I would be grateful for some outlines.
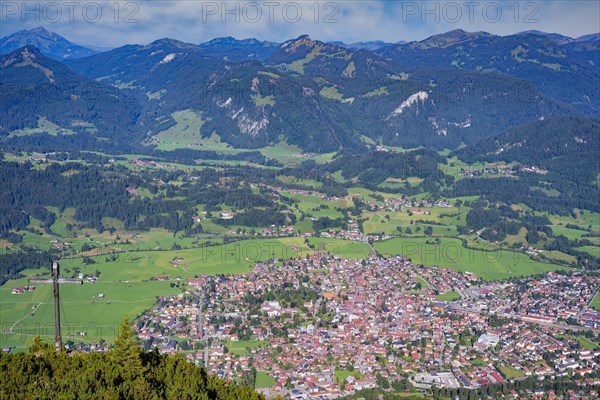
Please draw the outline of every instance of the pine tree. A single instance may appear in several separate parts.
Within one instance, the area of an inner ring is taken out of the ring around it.
[[[119,328],[119,333],[115,340],[115,348],[113,354],[116,361],[124,367],[126,377],[133,378],[142,374],[143,372],[143,367],[141,357],[141,348],[138,344],[135,338],[134,331],[127,315],[121,322]]]

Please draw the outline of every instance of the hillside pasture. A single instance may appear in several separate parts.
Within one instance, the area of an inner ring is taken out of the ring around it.
[[[99,271],[99,278],[94,284],[86,282],[82,285],[61,285],[61,313],[64,341],[97,342],[100,338],[112,343],[119,322],[126,315],[134,318],[155,304],[157,296],[180,293],[187,285],[186,279],[203,275],[248,273],[255,262],[271,259],[288,259],[321,252],[329,252],[345,258],[361,258],[370,255],[372,251],[368,243],[331,239],[311,238],[308,245],[300,238],[291,238],[247,240],[225,244],[182,250],[158,251],[141,250],[109,255],[90,257],[95,263],[84,265],[82,258],[60,260],[61,276],[67,276],[77,269],[81,274],[92,275]],[[0,346],[11,346],[23,351],[34,336],[40,335],[49,342],[54,336],[54,322],[52,284],[35,284],[36,290],[17,295],[11,294],[12,288],[30,285],[27,280],[32,277],[49,278],[49,269],[22,271],[27,277],[9,281],[0,288],[0,319],[2,323]]]
[[[532,259],[526,254],[503,250],[495,251],[487,251],[464,248],[460,240],[451,238],[440,238],[439,244],[430,238],[396,238],[385,241],[374,243],[374,247],[384,256],[405,255],[415,263],[431,266],[447,267],[460,272],[470,272],[485,280],[495,280],[539,274],[551,271],[568,269],[559,265],[543,263]]]

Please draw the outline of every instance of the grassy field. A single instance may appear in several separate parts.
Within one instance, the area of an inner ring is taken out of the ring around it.
[[[576,250],[588,253],[589,254],[596,257],[600,257],[600,246],[584,246],[576,248]]]
[[[460,294],[454,291],[450,291],[445,293],[437,295],[438,300],[451,302],[457,300],[461,298]]]
[[[41,133],[45,133],[54,136],[59,135],[71,135],[75,133],[75,132],[67,128],[63,128],[55,124],[44,117],[40,116],[38,119],[36,128],[28,128],[16,130],[10,132],[9,137],[22,136],[31,135]],[[95,127],[91,124],[83,124],[74,122],[72,126],[82,126],[86,128],[86,129],[95,130]]]
[[[311,220],[307,218],[301,221],[298,220],[294,226],[295,232],[302,234],[308,232],[313,232],[313,225]]]
[[[335,378],[335,382],[339,384],[344,382],[346,378],[350,377],[348,376],[353,376],[357,379],[361,379],[362,378],[362,374],[358,371],[337,370],[336,370],[334,374]]]
[[[557,235],[562,235],[566,237],[571,240],[576,239],[581,239],[583,235],[587,233],[587,232],[581,230],[571,229],[566,227],[562,225],[552,225],[551,227],[554,234]]]
[[[222,238],[216,238],[211,235],[205,234],[194,237],[185,237],[178,235],[174,236],[172,232],[159,228],[153,228],[146,232],[126,233],[120,232],[111,234],[107,231],[100,234],[96,230],[86,229],[75,229],[71,232],[66,230],[66,224],[69,220],[66,215],[70,209],[66,209],[51,227],[56,236],[45,233],[36,234],[26,231],[22,231],[18,233],[24,235],[24,241],[29,245],[34,245],[43,249],[49,248],[53,245],[53,241],[68,245],[70,249],[80,250],[84,244],[97,248],[89,252],[85,255],[92,255],[105,254],[125,250],[169,250],[176,244],[182,247],[197,247],[207,240],[214,242],[222,242]],[[202,223],[210,232],[217,233],[225,232],[225,228],[207,220]],[[117,220],[111,221],[107,217],[103,221],[117,225],[121,222]],[[64,229],[55,230],[55,226],[64,227]]]
[[[250,340],[248,341],[229,341],[226,345],[230,352],[234,354],[245,355],[248,353],[246,349],[250,349],[263,347],[266,343],[264,341],[254,340]]]
[[[85,342],[96,342],[101,339],[112,342],[118,329],[118,322],[126,315],[135,317],[154,305],[157,296],[175,292],[168,282],[116,282],[100,279],[97,283],[80,285],[61,285],[61,316],[63,341],[69,340]],[[0,296],[2,300],[0,307],[0,314],[2,325],[1,345],[24,349],[33,337],[39,335],[47,341],[52,342],[54,335],[54,311],[52,285],[46,284],[36,284],[36,290],[19,295],[11,295],[11,288],[27,285],[26,278],[15,281],[10,281],[0,288]],[[79,332],[85,332],[85,336],[80,336]],[[100,299],[99,294],[104,294],[104,298]]]
[[[592,225],[592,230],[596,232],[600,232],[600,213],[575,209],[575,217],[571,216],[550,215],[549,218],[553,225],[559,225],[574,224],[586,228]]]
[[[552,250],[554,251],[543,251],[542,254],[546,257],[551,260],[556,260],[571,263],[576,263],[577,259],[575,256],[572,256],[561,252],[557,250]]]
[[[423,289],[427,287],[428,285],[427,280],[426,282],[423,278],[419,277],[416,277],[417,280],[421,285]]]
[[[461,170],[471,171],[475,171],[482,170],[487,167],[493,167],[502,168],[511,167],[515,165],[515,163],[508,164],[504,162],[477,162],[470,164],[465,163],[456,157],[448,158],[448,164],[438,164],[440,170],[449,175],[453,176],[457,179],[464,179],[465,177],[460,174]],[[483,177],[490,177],[488,178],[499,177],[503,175],[495,174],[483,173]]]
[[[541,263],[533,260],[525,254],[503,250],[491,252],[463,248],[459,239],[441,238],[439,244],[435,244],[433,239],[421,238],[396,238],[374,244],[376,249],[385,256],[397,255],[401,254],[407,256],[414,262],[432,266],[447,267],[462,272],[471,272],[485,280],[493,280],[538,274],[550,271],[559,270],[567,268],[558,265]]]
[[[312,238],[309,242],[313,248],[309,248],[301,238],[249,240],[196,249],[165,251],[133,251],[116,255],[114,261],[108,261],[106,256],[92,257],[94,264],[84,265],[81,258],[61,260],[61,276],[69,276],[76,268],[83,274],[93,275],[97,269],[101,273],[96,284],[85,283],[81,285],[61,285],[63,334],[66,342],[68,333],[87,332],[86,336],[75,336],[70,340],[92,342],[102,339],[112,342],[119,322],[126,314],[133,318],[154,305],[157,296],[179,293],[186,285],[185,279],[204,274],[235,274],[248,272],[255,262],[275,258],[285,259],[320,252],[330,252],[346,258],[360,258],[368,256],[372,250],[367,243],[328,239]],[[29,285],[26,277],[8,282],[0,288],[0,320],[2,324],[2,335],[0,345],[24,349],[35,335],[41,335],[50,342],[54,335],[52,286],[39,283],[34,291],[19,295],[11,295],[12,288]],[[28,278],[38,275],[49,277],[48,270],[24,270]],[[149,278],[167,275],[169,281],[156,281]],[[245,351],[246,343],[239,342],[235,345]],[[99,294],[104,294],[104,298],[99,298]]]
[[[135,251],[119,254],[115,262],[106,262],[106,256],[95,257],[97,263],[89,266],[83,267],[80,259],[62,261],[62,266],[69,268],[76,266],[93,270],[98,269],[102,272],[102,277],[114,281],[137,281],[160,275],[179,276],[183,278],[192,277],[199,274],[235,274],[248,272],[253,264],[258,261],[263,261],[274,258],[287,259],[317,252],[330,252],[346,258],[356,258],[363,257],[369,254],[370,247],[367,243],[321,238],[310,238],[309,243],[315,248],[309,248],[301,238],[292,238],[266,239],[251,239],[214,246],[209,246],[192,249],[165,251]],[[178,263],[173,263],[173,259],[180,259]]]
[[[407,227],[414,233],[416,233],[416,227],[420,226],[421,233],[428,226],[426,222],[431,222],[431,226],[434,234],[442,236],[452,235],[457,233],[456,226],[464,225],[466,216],[468,209],[464,207],[460,208],[455,207],[443,208],[435,207],[427,210],[431,213],[423,215],[419,214],[410,215],[405,212],[391,212],[386,211],[368,212],[363,212],[363,218],[366,219],[363,225],[365,233],[376,233],[383,232],[387,234],[398,234],[397,227],[402,227],[404,233]],[[421,225],[417,225],[417,221],[425,221],[418,223]],[[415,209],[420,207],[414,207]]]
[[[244,151],[243,149],[237,149],[222,141],[219,135],[213,132],[210,137],[201,137],[200,133],[204,122],[200,114],[190,110],[173,112],[172,117],[176,121],[176,125],[166,130],[159,132],[153,139],[152,144],[156,144],[158,149],[169,150],[191,147],[202,150],[209,150],[224,154],[229,154],[238,153]],[[266,157],[275,159],[285,165],[293,163],[299,163],[308,159],[312,159],[319,162],[330,161],[333,157],[335,153],[322,154],[316,155],[302,155],[303,151],[299,147],[283,142],[257,149]],[[272,96],[262,97],[257,95],[252,99],[259,105],[273,104],[274,100]]]
[[[351,201],[347,200],[328,200],[315,196],[305,196],[296,194],[292,194],[286,191],[282,191],[284,195],[294,200],[298,203],[297,210],[303,212],[307,215],[317,218],[328,217],[333,219],[343,217],[342,213],[336,210],[336,208],[344,208],[352,205]]]
[[[365,258],[373,254],[373,250],[369,244],[364,242],[358,242],[335,239],[323,238],[309,238],[309,244],[313,247],[313,251],[320,252],[327,252],[338,255],[344,258],[351,259],[358,259]]]
[[[600,348],[600,345],[583,336],[577,336],[577,340],[581,346],[582,347],[587,350],[595,350]]]
[[[589,350],[593,350],[600,349],[600,344],[597,343],[583,336],[577,335],[561,334],[563,335],[559,335],[559,338],[565,338],[576,341],[578,342],[582,349]]]
[[[319,95],[324,98],[331,100],[335,100],[339,101],[343,100],[343,94],[339,92],[337,88],[332,86],[330,87],[324,87],[320,90]]]
[[[595,296],[590,305],[593,308],[597,310],[600,310],[600,292],[597,292]]]
[[[335,152],[322,154],[306,154],[297,146],[288,144],[285,142],[281,142],[276,144],[258,149],[265,157],[272,158],[285,165],[298,164],[310,159],[320,163],[331,161],[335,154]]]
[[[478,357],[475,358],[468,361],[475,366],[484,366],[488,364],[487,362],[482,359]]]
[[[521,370],[507,366],[499,366],[498,368],[502,374],[503,374],[506,379],[512,379],[520,377],[524,375],[524,374]]]
[[[212,150],[227,153],[236,152],[225,143],[221,142],[219,137],[215,134],[207,138],[201,137],[201,131],[204,121],[200,114],[190,110],[184,110],[173,113],[172,116],[177,123],[168,129],[160,132],[153,138],[153,144],[156,144],[158,149],[165,150],[171,150],[193,146],[200,149],[207,150]]]
[[[258,388],[267,388],[273,386],[275,382],[275,378],[262,371],[257,371],[256,376],[256,380],[255,387]]]

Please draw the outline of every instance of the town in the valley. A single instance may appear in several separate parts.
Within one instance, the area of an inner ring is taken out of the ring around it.
[[[176,271],[203,266],[178,255],[169,261],[174,270],[148,280],[170,282],[172,294],[157,297],[154,306],[134,318],[135,333],[144,349],[180,355],[223,379],[256,388],[268,398],[341,398],[370,389],[449,394],[451,390],[501,390],[504,397],[555,398],[551,383],[563,377],[572,378],[583,392],[575,395],[597,396],[600,385],[600,312],[593,304],[600,287],[600,275],[571,268],[493,281],[470,271],[458,272],[461,260],[472,266],[474,253],[428,234],[421,249],[418,241],[404,243],[390,256],[374,251],[371,256],[347,259],[337,255],[334,247],[319,246],[319,240],[341,240],[374,248],[395,236],[377,232],[363,233],[360,219],[347,219],[344,228],[330,228],[299,234],[292,225],[273,225],[251,232],[230,230],[227,234],[265,238],[297,238],[311,250],[303,253],[296,243],[277,251],[266,240],[244,253],[273,254],[269,261],[256,261],[249,272],[241,274],[200,274],[192,278],[176,276]],[[401,213],[420,218],[457,206],[450,201],[389,196],[378,201],[368,200],[359,202],[364,210],[374,213]],[[67,341],[68,350],[108,351],[110,344]],[[341,200],[315,191],[289,189],[288,194],[336,201]],[[72,276],[74,283],[94,284],[100,271],[92,275],[81,273]],[[539,256],[541,251],[522,245],[511,257]],[[440,265],[423,265],[410,258],[421,253]],[[12,294],[19,295],[36,290],[34,285],[12,288]],[[205,221],[209,214],[204,210],[193,217],[196,224]],[[281,188],[262,185],[276,196],[283,193]],[[218,218],[233,219],[233,212],[219,211]],[[493,269],[494,254],[483,257]],[[31,284],[49,283],[43,279],[30,279]],[[54,248],[67,248],[68,244],[56,241]],[[206,246],[206,254],[219,251]],[[101,292],[96,297],[110,303]],[[353,195],[340,199],[358,201]],[[453,270],[443,264],[452,260]],[[234,249],[235,242],[221,249]]]
[[[600,353],[589,339],[599,333],[600,313],[589,306],[600,284],[600,278],[579,273],[550,272],[542,276],[515,279],[501,282],[484,282],[472,273],[460,273],[449,269],[415,265],[403,256],[387,258],[376,257],[350,261],[323,252],[290,260],[257,263],[250,273],[237,276],[201,276],[187,280],[180,293],[159,298],[155,307],[142,315],[134,325],[139,338],[147,348],[157,347],[163,353],[183,352],[188,360],[207,367],[211,372],[229,380],[256,385],[269,397],[289,395],[293,398],[336,398],[367,388],[409,385],[416,389],[445,388],[477,388],[535,377],[542,381],[566,375],[576,377],[580,385],[592,388],[590,395],[597,395],[598,379],[589,377],[599,369]],[[536,387],[531,387],[528,394],[536,394]]]

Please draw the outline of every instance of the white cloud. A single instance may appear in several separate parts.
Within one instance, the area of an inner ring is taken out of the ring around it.
[[[583,0],[541,0],[528,2],[508,0],[466,2],[466,0],[416,1],[353,0],[349,1],[224,1],[169,0],[111,1],[81,1],[71,10],[60,1],[43,0],[37,3],[37,16],[34,5],[22,10],[24,2],[2,2],[0,35],[4,36],[18,30],[41,25],[62,35],[75,42],[114,47],[132,43],[147,43],[162,37],[169,37],[193,43],[197,43],[221,36],[254,37],[265,40],[282,41],[306,33],[319,40],[340,40],[348,42],[372,40],[396,41],[401,40],[419,40],[431,35],[459,28],[469,31],[481,30],[504,35],[524,30],[534,29],[576,36],[600,31],[600,2]],[[96,4],[101,6],[102,16],[95,22]],[[61,5],[61,17],[56,19],[55,4]],[[501,6],[498,18],[497,5]],[[119,3],[118,12],[114,5]]]

